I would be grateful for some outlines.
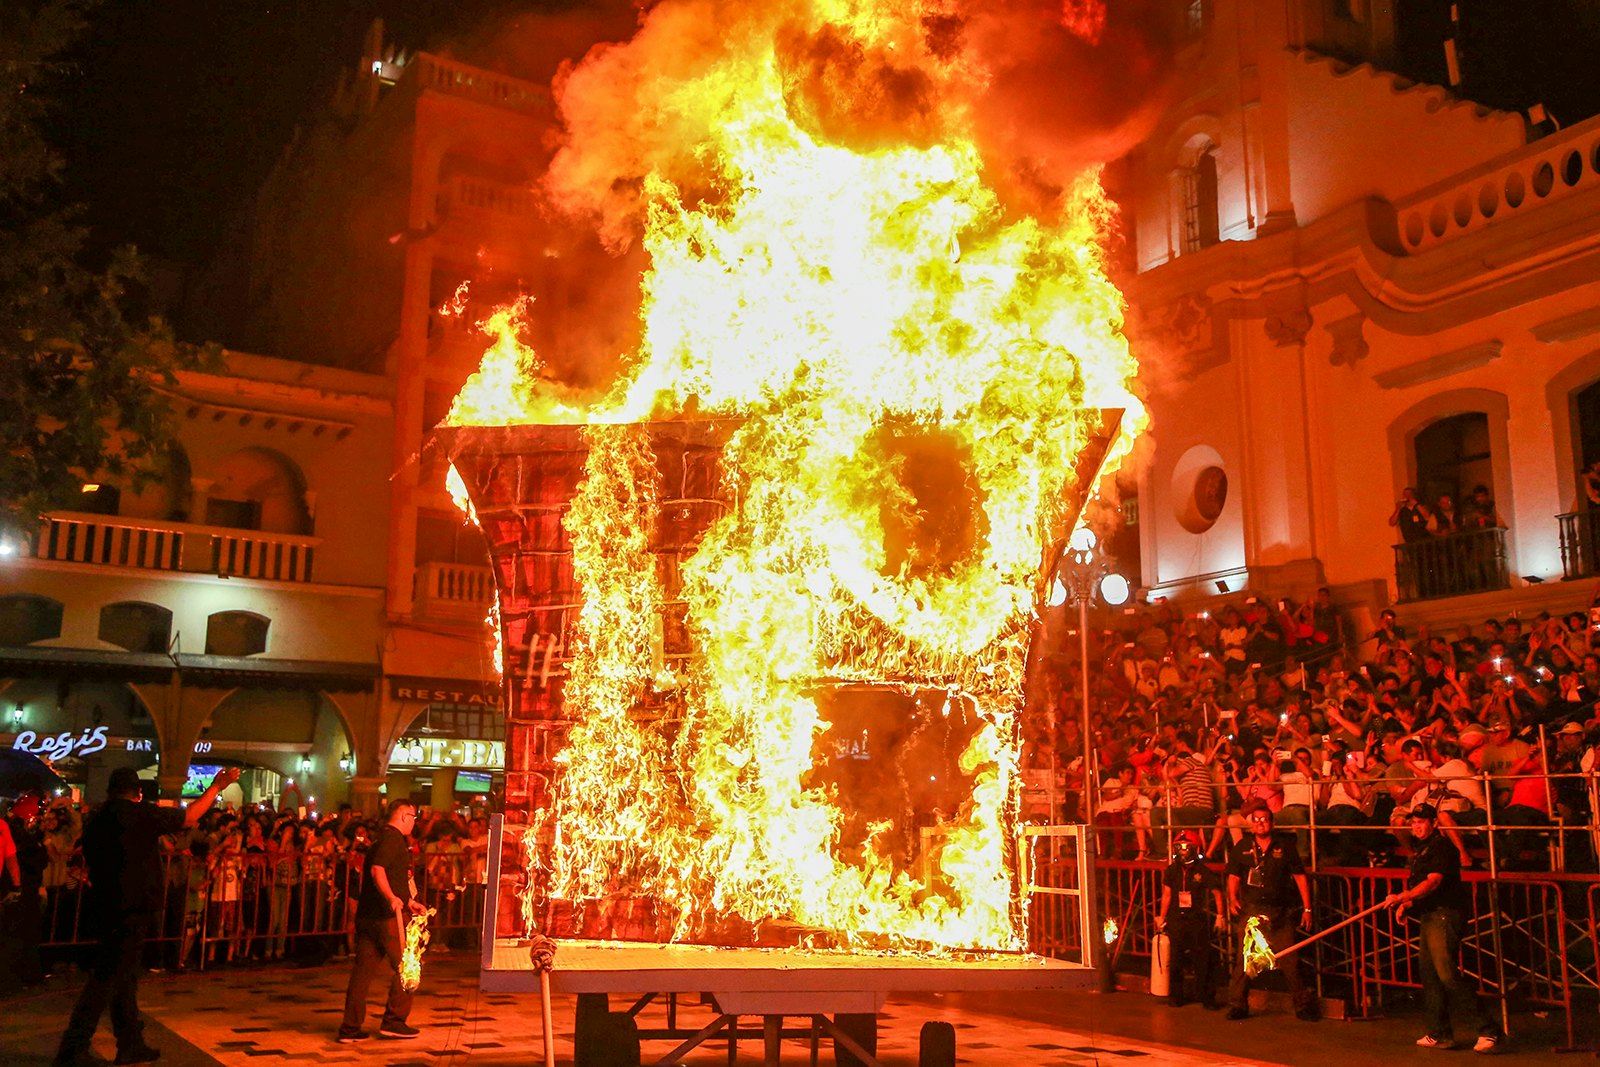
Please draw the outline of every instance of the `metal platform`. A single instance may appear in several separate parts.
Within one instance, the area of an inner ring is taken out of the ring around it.
[[[552,991],[566,993],[699,993],[712,995],[724,1011],[737,1014],[801,1014],[877,1011],[890,993],[1093,988],[1096,977],[1092,969],[1065,962],[1024,955],[996,955],[959,959],[818,951],[567,940],[559,943],[550,977]],[[537,992],[541,985],[529,959],[526,940],[496,940],[480,978],[485,991]]]

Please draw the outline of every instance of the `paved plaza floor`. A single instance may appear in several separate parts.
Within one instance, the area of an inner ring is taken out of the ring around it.
[[[162,1064],[183,1067],[259,1065],[284,1062],[381,1067],[502,1067],[542,1063],[538,997],[482,993],[477,989],[475,957],[456,954],[430,958],[410,1022],[423,1030],[420,1039],[405,1041],[372,1039],[352,1046],[334,1043],[349,967],[337,961],[318,967],[149,975],[141,982],[141,1004],[151,1022],[146,1038],[163,1049]],[[1281,1012],[1268,1012],[1234,1024],[1195,1005],[1174,1010],[1144,994],[925,995],[891,999],[880,1022],[879,1055],[886,1067],[915,1067],[920,1026],[929,1019],[951,1022],[957,1030],[958,1063],[999,1067],[1048,1067],[1095,1064],[1204,1065],[1284,1064],[1337,1067],[1435,1061],[1449,1053],[1416,1051],[1410,1043],[1420,1031],[1415,1016],[1363,1023],[1302,1023]],[[0,1066],[41,1067],[48,1064],[75,994],[75,982],[54,978],[48,991],[0,1000]],[[1548,1021],[1528,1018],[1525,1031],[1498,1061],[1548,1064],[1555,1036]],[[558,995],[554,1001],[557,1060],[572,1063],[573,999]],[[712,1042],[690,1054],[683,1062],[698,1067],[729,1064],[725,1042]],[[784,1042],[783,1064],[809,1064],[809,1048],[803,1039]],[[761,1042],[740,1041],[738,1065],[762,1064]],[[681,1006],[679,1024],[712,1019],[710,1008]],[[664,1010],[652,1005],[640,1017],[643,1026],[664,1024]],[[95,1048],[109,1058],[115,1050],[104,1022]],[[669,1042],[646,1043],[645,1063],[669,1051]],[[832,1064],[831,1050],[824,1043],[820,1063]]]

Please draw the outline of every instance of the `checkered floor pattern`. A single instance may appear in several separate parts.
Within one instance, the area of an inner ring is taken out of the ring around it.
[[[227,972],[173,983],[164,996],[148,998],[147,1012],[228,1067],[279,1061],[418,1067],[451,1064],[478,1066],[537,1063],[543,1054],[537,997],[479,992],[471,959],[457,955],[431,958],[409,1022],[423,1031],[420,1038],[403,1042],[374,1038],[356,1045],[338,1045],[332,1040],[341,1015],[347,968],[334,964],[314,969],[263,973]],[[1018,1067],[1119,1063],[1186,1066],[1249,1062],[1104,1036],[1097,1038],[1045,1026],[941,1008],[934,998],[890,1002],[880,1020],[878,1054],[885,1067],[915,1067],[921,1023],[942,1018],[957,1028],[958,1063]],[[572,1063],[573,998],[555,997],[557,1062]],[[725,1042],[712,1042],[692,1052],[683,1062],[698,1067],[728,1064]],[[713,1018],[709,1008],[680,1003],[679,1025],[701,1025]],[[809,1064],[807,1042],[791,1039],[783,1044],[783,1063]],[[762,1064],[762,1042],[752,1039],[740,1041],[738,1064]],[[638,1016],[642,1027],[665,1026],[665,1005],[651,1004]],[[646,1064],[672,1048],[667,1042],[650,1042],[644,1047]],[[832,1063],[831,1051],[825,1044],[819,1062]],[[374,1002],[371,1027],[382,1004]]]

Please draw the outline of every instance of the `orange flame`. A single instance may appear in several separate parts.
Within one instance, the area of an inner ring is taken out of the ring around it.
[[[423,956],[429,941],[428,919],[436,913],[436,909],[430,908],[423,912],[412,914],[405,925],[402,957],[398,968],[403,989],[409,992],[414,991],[420,986]]]
[[[1275,955],[1261,927],[1261,917],[1252,915],[1246,922],[1242,945],[1242,949],[1245,971],[1252,978],[1274,967],[1276,962]]]
[[[1108,918],[1103,922],[1102,933],[1102,937],[1105,944],[1109,946],[1115,943],[1120,933],[1120,929],[1118,924],[1114,919]]]
[[[1098,247],[1109,211],[1093,173],[1069,183],[1049,220],[1014,214],[986,181],[985,163],[954,105],[932,124],[933,142],[862,146],[828,139],[823,121],[799,121],[793,78],[779,57],[778,28],[741,24],[696,64],[686,60],[651,83],[651,106],[684,134],[700,183],[658,159],[637,183],[650,266],[643,280],[642,342],[605,398],[583,397],[543,378],[543,361],[519,339],[520,301],[480,324],[495,340],[451,411],[451,424],[586,423],[589,453],[584,480],[565,520],[583,601],[565,695],[570,734],[553,803],[529,852],[555,897],[578,901],[634,892],[671,906],[682,937],[697,917],[731,913],[747,920],[784,919],[878,946],[1016,949],[1025,943],[1011,877],[1019,752],[1015,719],[1041,552],[1066,535],[1073,460],[1103,407],[1127,410],[1111,470],[1145,421],[1121,324],[1123,301],[1103,270]],[[941,830],[925,876],[900,868],[882,830],[855,855],[838,846],[842,814],[833,796],[804,784],[815,742],[830,735],[814,694],[818,679],[954,690],[980,722],[958,762],[974,783],[968,801]],[[697,657],[668,668],[651,638],[671,594],[648,542],[660,511],[658,477],[644,421],[689,412],[739,420],[725,448],[733,506],[713,522],[680,575]],[[906,484],[907,457],[893,442],[919,436],[944,442],[973,520],[965,534],[897,556],[887,549],[892,526],[922,530],[929,509]],[[888,54],[916,39],[917,14],[887,0],[816,0],[810,16],[842,37]],[[644,692],[672,693],[683,719],[670,735],[633,714]],[[600,184],[586,170],[580,144],[553,163],[551,187]],[[682,22],[681,4],[655,7],[641,39]],[[928,55],[935,82],[982,75]],[[563,103],[569,117],[587,106],[581,66]]]

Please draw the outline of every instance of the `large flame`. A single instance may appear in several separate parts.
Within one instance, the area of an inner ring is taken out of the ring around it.
[[[565,701],[574,726],[536,860],[553,897],[579,901],[623,894],[650,898],[671,908],[680,936],[710,915],[791,921],[857,944],[1015,949],[1023,943],[1011,876],[1018,749],[1014,722],[1042,554],[1065,535],[1074,459],[1103,407],[1127,410],[1115,461],[1143,423],[1116,290],[1103,273],[1099,249],[1108,212],[1093,173],[1072,180],[1046,219],[1010,212],[986,179],[986,162],[954,104],[900,140],[828,138],[844,118],[816,115],[780,45],[795,23],[748,18],[638,92],[649,96],[653,124],[678,130],[680,155],[648,165],[635,205],[651,267],[643,279],[642,343],[607,396],[585,402],[541,378],[540,359],[517,341],[517,318],[540,310],[520,302],[484,325],[496,339],[450,414],[452,424],[587,423],[587,475],[566,519],[584,606]],[[894,862],[884,826],[859,849],[841,847],[838,797],[806,783],[817,738],[828,739],[816,692],[820,679],[964,693],[977,723],[958,760],[971,797],[938,832],[924,874]],[[645,421],[687,415],[735,419],[725,451],[730,507],[714,521],[670,590],[648,545],[661,494]],[[796,3],[813,37],[901,56],[927,75],[919,99],[937,101],[941,84],[982,78],[956,55],[927,55],[916,4]],[[674,668],[661,661],[658,622],[672,594],[684,600],[698,656]],[[593,58],[570,78],[562,106],[571,128],[584,129],[588,66],[613,62],[634,43]],[[587,181],[585,145],[575,140],[554,162],[549,186],[559,195]],[[665,732],[633,714],[643,693],[675,693],[682,725]],[[668,32],[689,5],[661,4],[639,38]],[[1072,2],[1063,10],[1092,27],[1094,4]]]

